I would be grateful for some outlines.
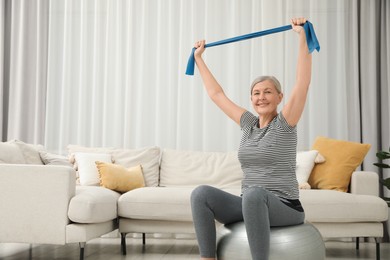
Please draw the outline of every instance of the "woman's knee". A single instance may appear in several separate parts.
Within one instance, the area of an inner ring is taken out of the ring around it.
[[[193,190],[191,194],[191,203],[197,202],[200,201],[206,201],[207,197],[209,193],[212,188],[211,186],[205,185],[200,185]]]
[[[264,188],[260,187],[249,187],[243,194],[243,203],[263,203],[261,202],[267,203],[268,198],[267,200],[268,195],[267,191]]]

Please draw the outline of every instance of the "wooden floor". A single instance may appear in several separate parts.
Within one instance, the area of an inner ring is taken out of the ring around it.
[[[199,251],[195,240],[189,239],[147,239],[145,247],[142,244],[142,240],[138,238],[127,238],[127,256],[122,256],[120,250],[120,238],[100,238],[88,241],[85,251],[85,260],[120,260],[135,260],[146,259],[150,260],[161,259],[168,259],[172,260],[179,259],[199,259]],[[39,260],[64,259],[79,259],[79,249],[78,244],[73,244],[61,246],[53,245],[36,245],[4,243],[0,245],[0,260],[11,260],[34,259]],[[356,251],[354,242],[338,242],[326,241],[326,259],[329,260],[375,259],[375,243],[368,242],[364,243],[360,243],[360,249]],[[381,243],[381,259],[390,259],[390,243]]]

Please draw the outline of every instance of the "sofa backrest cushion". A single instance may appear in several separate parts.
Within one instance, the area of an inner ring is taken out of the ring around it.
[[[141,165],[144,177],[145,186],[150,187],[154,187],[158,186],[159,171],[160,161],[160,155],[161,151],[159,147],[146,147],[148,148],[132,149],[114,149],[111,153],[113,157],[114,162],[127,168],[133,167],[137,165]]]
[[[52,153],[45,151],[41,151],[39,152],[42,162],[46,165],[58,165],[67,166],[73,168],[73,166],[70,162],[67,156],[60,155]]]
[[[44,150],[44,147],[41,145],[34,145],[25,143],[19,140],[11,140],[9,141],[0,143],[0,163],[15,164],[30,164],[43,165],[39,152]]]
[[[13,140],[13,141],[18,146],[22,153],[24,157],[27,164],[43,165],[44,164],[40,156],[40,151],[44,151],[46,149],[41,145],[37,145],[25,143],[19,140]]]
[[[25,164],[26,162],[22,153],[18,146],[15,143],[11,142],[1,142],[0,145],[0,163],[3,164]]]
[[[160,186],[195,186],[203,184],[206,184],[222,188],[231,187],[241,187],[241,182],[243,175],[237,156],[237,152],[211,152],[189,151],[182,151],[165,149],[163,150],[160,167]]]

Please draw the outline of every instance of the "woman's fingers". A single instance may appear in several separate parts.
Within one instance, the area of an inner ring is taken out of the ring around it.
[[[294,31],[299,33],[303,30],[302,26],[305,22],[306,24],[306,18],[300,17],[298,18],[292,18],[291,20],[291,24],[293,28]]]
[[[300,17],[298,18],[293,18],[291,19],[291,23],[294,25],[301,25],[305,23],[306,22],[306,18]]]
[[[194,52],[195,57],[201,56],[204,51],[205,40],[201,40],[196,42],[195,42],[194,46],[196,50],[195,49],[195,54]]]
[[[197,48],[204,46],[205,42],[205,40],[201,40],[196,42],[195,41],[194,47]]]

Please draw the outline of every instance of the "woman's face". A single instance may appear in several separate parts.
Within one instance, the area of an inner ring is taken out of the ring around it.
[[[260,82],[255,85],[252,90],[251,99],[254,110],[260,115],[271,114],[277,112],[277,107],[280,103],[283,97],[283,94],[278,92],[272,82],[268,80]]]

